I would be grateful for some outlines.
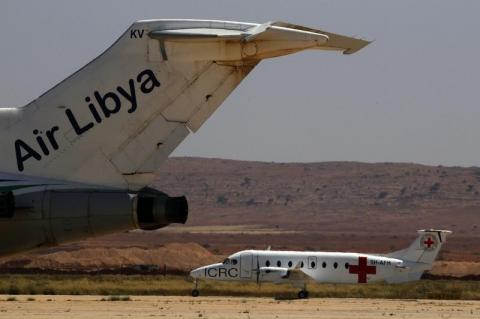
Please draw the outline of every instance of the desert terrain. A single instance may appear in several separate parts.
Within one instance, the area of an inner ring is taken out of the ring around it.
[[[259,248],[338,251],[353,251],[382,253],[406,247],[416,236],[416,230],[423,228],[438,228],[454,230],[432,272],[439,276],[457,276],[480,275],[480,168],[468,168],[386,163],[370,164],[350,162],[306,163],[268,163],[196,158],[170,158],[161,169],[153,186],[173,196],[186,195],[189,201],[190,216],[186,226],[172,226],[152,232],[132,231],[35,251],[3,260],[0,268],[3,272],[52,270],[65,272],[114,270],[121,268],[146,269],[166,269],[170,272],[186,272],[193,267],[219,260],[224,256],[242,249]]]
[[[150,318],[154,317],[171,318],[257,318],[261,319],[274,318],[346,318],[350,319],[359,318],[419,318],[423,319],[450,318],[460,319],[469,318],[478,318],[480,314],[480,301],[473,301],[403,300],[405,301],[366,299],[329,299],[285,300],[281,301],[268,298],[241,298],[207,297],[194,298],[188,297],[134,297],[128,301],[110,301],[101,296],[37,296],[33,298],[28,296],[17,296],[15,300],[10,299],[6,296],[0,296],[0,318],[20,317],[25,319],[86,318]]]

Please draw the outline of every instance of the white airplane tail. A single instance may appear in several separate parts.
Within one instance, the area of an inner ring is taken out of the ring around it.
[[[199,20],[149,20],[135,22],[108,50],[83,68],[25,107],[0,112],[0,128],[2,132],[0,166],[4,172],[35,177],[46,177],[57,180],[138,190],[149,184],[160,165],[190,132],[196,132],[228,96],[261,60],[293,53],[308,49],[337,50],[346,54],[355,53],[370,42],[284,23],[259,24],[223,21]]]
[[[446,243],[447,236],[453,232],[446,230],[432,230],[418,230],[419,235],[417,238],[408,248],[387,254],[387,257],[399,259],[403,261],[403,264],[398,268],[398,272],[393,276],[385,280],[389,283],[398,283],[419,280],[425,271],[430,270],[434,261],[438,255],[442,246]]]
[[[431,266],[433,262],[436,258],[443,244],[445,244],[447,236],[453,232],[447,230],[419,230],[418,232],[419,236],[417,238],[408,248],[388,254],[387,257],[397,258],[409,262],[421,263]]]

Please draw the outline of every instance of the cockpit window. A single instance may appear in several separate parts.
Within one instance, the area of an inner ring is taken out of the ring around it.
[[[226,258],[222,263],[227,265],[230,264],[236,265],[238,264],[238,260],[236,259],[234,259]]]

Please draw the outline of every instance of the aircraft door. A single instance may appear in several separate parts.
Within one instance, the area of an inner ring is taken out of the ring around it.
[[[243,278],[252,278],[252,274],[253,254],[249,253],[245,253],[241,255],[240,260],[240,277]]]
[[[309,256],[308,259],[308,269],[313,269],[317,268],[317,257],[313,256]]]

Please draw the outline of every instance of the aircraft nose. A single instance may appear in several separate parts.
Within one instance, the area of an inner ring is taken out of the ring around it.
[[[200,267],[200,268],[195,269],[190,272],[190,275],[191,277],[196,279],[201,278],[203,273],[204,267]]]

